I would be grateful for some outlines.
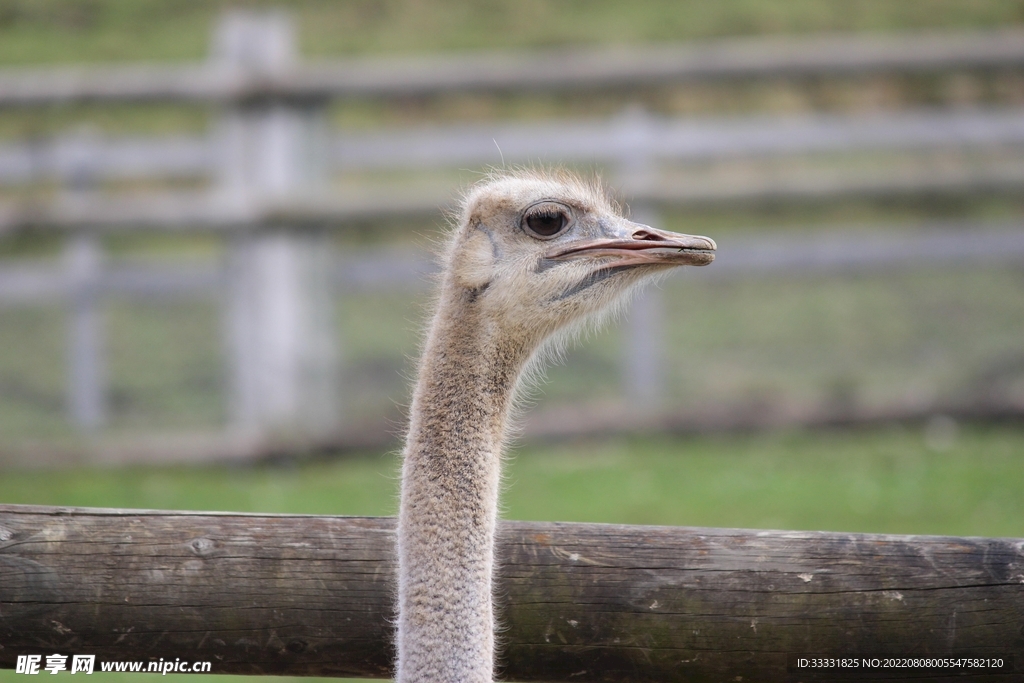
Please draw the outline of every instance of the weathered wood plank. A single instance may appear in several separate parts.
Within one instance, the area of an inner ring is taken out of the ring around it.
[[[253,113],[234,120],[233,134],[220,139],[183,135],[155,138],[82,135],[0,144],[0,184],[17,185],[52,180],[73,185],[85,177],[92,181],[189,178],[197,181],[219,173],[225,183],[243,183],[249,180],[278,182],[286,170],[308,184],[307,168],[317,172],[453,168],[505,163],[620,163],[629,157],[684,163],[870,151],[991,150],[1024,144],[1024,109],[1015,105],[941,111],[921,108],[906,111],[872,114],[756,115],[740,117],[663,117],[634,112],[603,120],[405,127],[331,134],[295,112],[298,120],[271,120],[263,126],[295,125],[292,142],[301,144],[298,150],[264,150],[281,155],[261,176],[251,161],[262,158],[258,143],[274,137],[255,126]],[[314,157],[296,167],[301,153]],[[277,134],[287,142],[288,129]],[[310,143],[312,135],[324,138]]]
[[[301,64],[269,74],[200,64],[37,68],[0,69],[0,108],[7,107],[118,101],[184,101],[214,103],[272,98],[306,101],[312,98],[431,96],[456,92],[556,91],[595,88],[632,88],[676,82],[746,78],[812,77],[823,74],[852,75],[885,72],[923,73],[954,69],[1015,68],[1024,63],[1024,44],[1020,31],[928,32],[887,35],[827,35],[741,38],[647,47],[582,49],[425,57],[401,60],[357,59]]]
[[[1018,672],[985,673],[980,680],[1021,680],[1024,650],[1024,540],[510,522],[500,528],[498,597],[503,625],[502,676],[509,680],[631,681],[708,680],[810,680],[787,673],[787,657],[798,654],[1013,657]],[[212,660],[214,673],[341,675],[383,677],[390,672],[394,566],[392,519],[52,508],[8,505],[0,510],[0,666],[13,667],[18,654],[96,654],[98,660]]]
[[[440,209],[450,208],[454,193],[449,189],[411,189],[396,196],[393,189],[369,191],[358,197],[320,195],[282,200],[257,198],[239,207],[205,191],[164,191],[114,198],[97,193],[60,193],[42,202],[0,201],[0,237],[35,231],[97,232],[102,234],[131,232],[236,233],[255,230],[267,224],[284,223],[301,227],[334,229],[391,220],[436,220]],[[632,193],[632,202],[692,207],[703,207],[835,201],[850,198],[866,200],[973,196],[989,194],[1019,195],[1024,184],[1024,165],[1015,160],[981,169],[937,168],[890,172],[883,171],[800,174],[781,174],[773,178],[738,179],[727,184],[708,182],[700,183],[663,180]]]
[[[707,272],[706,277],[732,279],[768,274],[805,275],[870,272],[901,267],[954,267],[965,264],[1008,264],[1024,262],[1024,233],[1017,222],[938,221],[920,226],[913,233],[896,225],[869,231],[852,228],[806,237],[796,244],[779,233],[743,238],[725,237],[722,241],[729,249],[716,258],[716,270]],[[225,283],[224,269],[217,261],[192,259],[188,264],[154,264],[150,261],[122,259],[116,264],[108,264],[97,274],[95,286],[100,294],[141,298],[208,297]],[[343,253],[330,268],[330,283],[341,292],[408,290],[421,285],[438,267],[429,251],[398,247],[382,247]],[[58,302],[75,294],[77,287],[65,268],[55,267],[50,259],[26,260],[0,260],[0,306]]]

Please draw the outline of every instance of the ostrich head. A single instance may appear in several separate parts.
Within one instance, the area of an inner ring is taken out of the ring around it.
[[[451,242],[446,259],[447,283],[472,301],[483,316],[506,333],[533,346],[557,330],[609,308],[648,276],[682,265],[707,265],[714,260],[715,243],[710,238],[672,233],[632,222],[624,218],[598,185],[572,175],[522,172],[494,177],[474,188],[465,199],[463,215]]]
[[[439,302],[424,348],[410,412],[410,423],[404,454],[401,503],[397,533],[399,561],[398,683],[490,683],[493,679],[493,636],[492,573],[502,446],[508,417],[520,379],[546,337],[608,308],[647,277],[678,265],[706,265],[714,259],[715,243],[710,239],[661,231],[625,220],[598,187],[566,174],[521,172],[492,177],[469,192],[446,254]]]

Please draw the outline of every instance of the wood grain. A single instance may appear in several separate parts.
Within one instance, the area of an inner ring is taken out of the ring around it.
[[[829,680],[787,671],[788,659],[800,654],[1011,657],[1020,672],[1024,663],[1024,540],[573,524],[505,522],[500,529],[498,598],[502,620],[501,677],[508,680],[593,681]],[[275,674],[387,677],[390,670],[394,583],[392,519],[58,508],[0,505],[0,666],[13,668],[18,654],[97,654],[97,660],[212,660],[214,673]],[[974,680],[1024,681],[1023,673],[1003,672],[970,677]]]

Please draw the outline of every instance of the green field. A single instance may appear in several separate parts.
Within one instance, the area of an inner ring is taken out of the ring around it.
[[[620,438],[549,445],[528,444],[513,451],[506,468],[502,516],[512,519],[901,533],[1024,537],[1024,428],[964,425],[953,437],[927,438],[928,426],[912,425],[849,430],[687,437]],[[7,471],[0,483],[0,501],[7,503],[144,508],[388,516],[396,511],[398,461],[395,453],[374,453],[338,459],[300,461],[292,466],[84,469],[53,471]]]
[[[282,7],[296,15],[301,29],[304,51],[311,55],[383,53],[412,53],[428,50],[468,50],[576,44],[607,44],[704,38],[726,35],[948,27],[992,27],[1024,22],[1024,7],[1019,0],[860,0],[840,4],[829,0],[732,0],[710,3],[699,0],[637,0],[627,13],[613,0],[549,0],[465,2],[458,0],[357,0],[340,3],[327,0],[296,0],[272,3],[259,0],[6,0],[0,4],[0,64],[67,61],[157,60],[196,59],[206,55],[213,21],[226,7]]]

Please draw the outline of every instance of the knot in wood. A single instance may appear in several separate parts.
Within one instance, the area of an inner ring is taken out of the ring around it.
[[[215,542],[211,539],[204,537],[199,537],[189,542],[189,546],[196,555],[203,556],[210,555],[216,546]]]
[[[293,640],[287,644],[286,649],[290,652],[296,654],[302,653],[307,649],[308,645],[305,641],[298,639]]]

